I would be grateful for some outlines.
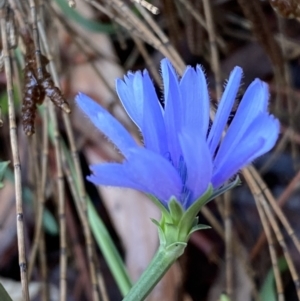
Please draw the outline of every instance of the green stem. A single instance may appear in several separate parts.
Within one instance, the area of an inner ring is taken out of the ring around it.
[[[183,253],[187,243],[177,242],[167,246],[160,246],[160,247],[152,260],[150,264],[139,279],[137,283],[133,286],[129,292],[122,301],[141,301],[145,299],[171,266]]]

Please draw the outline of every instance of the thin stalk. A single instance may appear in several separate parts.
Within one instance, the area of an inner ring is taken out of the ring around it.
[[[93,301],[99,301],[99,296],[96,273],[96,269],[94,261],[95,253],[94,246],[91,233],[89,226],[88,220],[86,200],[86,193],[83,180],[83,177],[80,165],[78,153],[75,144],[74,133],[73,133],[69,116],[67,114],[63,114],[63,118],[64,124],[66,128],[68,138],[71,150],[72,158],[75,166],[76,178],[78,182],[79,189],[81,210],[83,211],[82,221],[86,246],[87,252],[90,275],[93,289]],[[50,71],[56,86],[60,86],[59,85],[58,75],[55,68],[50,51],[49,45],[47,40],[44,28],[40,22],[38,22],[38,27],[46,54],[49,59]]]
[[[270,208],[265,199],[266,198],[261,198],[260,200],[261,204],[270,223],[272,227],[276,237],[282,249],[290,272],[295,285],[296,291],[298,297],[298,301],[300,301],[300,286],[299,277],[294,263],[287,246],[278,224]]]
[[[256,185],[257,192],[255,192],[259,194],[259,200],[272,227],[276,237],[282,249],[288,266],[293,280],[295,285],[298,298],[299,301],[300,299],[300,286],[299,277],[295,266],[292,258],[289,251],[280,228],[271,208],[267,202],[266,199],[265,195],[263,193],[264,191],[259,189],[261,188],[259,186],[256,182],[255,187]]]
[[[144,0],[131,0],[134,2],[144,7],[150,12],[155,15],[159,14],[160,11],[159,11],[158,7],[155,6],[148,2]]]
[[[243,169],[243,173],[250,189],[253,195],[257,208],[265,233],[267,238],[270,256],[274,273],[277,293],[278,301],[285,301],[282,279],[278,265],[278,260],[275,248],[275,244],[272,231],[265,212],[262,205],[262,200],[263,196],[260,192],[258,187],[250,173],[248,169]]]
[[[20,6],[16,4],[16,0],[10,0],[8,1],[11,8],[13,10],[17,20],[17,22],[19,26],[19,31],[21,36],[24,36],[28,34],[27,31],[27,25],[24,19],[24,15],[22,11],[19,8]]]
[[[47,281],[47,272],[45,252],[45,242],[43,229],[42,225],[44,208],[44,198],[45,182],[43,174],[39,165],[39,161],[37,139],[37,135],[33,135],[31,138],[32,151],[31,151],[33,159],[32,163],[34,171],[34,184],[36,192],[35,201],[35,209],[36,207],[35,216],[35,231],[34,235],[33,244],[30,255],[29,259],[28,276],[29,281],[32,275],[33,269],[36,259],[38,249],[40,253],[39,262],[40,260],[41,272],[42,300],[47,301],[48,296]],[[46,170],[44,166],[44,173]],[[44,121],[44,127],[45,125],[45,119]]]
[[[46,247],[45,242],[44,231],[42,231],[40,236],[39,245],[39,260],[41,276],[41,281],[40,279],[41,285],[41,297],[42,301],[49,301],[49,288],[47,280],[48,274],[47,264],[46,255]]]
[[[42,150],[41,173],[41,198],[38,200],[41,202],[40,206],[43,213],[45,206],[45,193],[47,174],[49,144],[48,135],[48,108],[49,102],[46,102],[43,113],[43,122],[42,145]],[[42,301],[49,301],[49,290],[47,280],[47,263],[46,261],[45,242],[44,232],[41,224],[41,232],[39,242],[39,257],[41,273],[42,291],[41,290],[42,297]]]
[[[230,191],[225,193],[223,197],[224,199],[224,214],[225,236],[225,254],[226,276],[226,293],[230,300],[233,300],[233,286],[234,288],[233,281],[233,235],[231,211],[231,195]]]
[[[41,193],[40,169],[38,156],[37,143],[37,135],[34,135],[29,138],[30,144],[30,148],[31,164],[33,171],[33,185],[35,192],[34,202],[35,228],[33,243],[31,251],[29,258],[28,271],[28,280],[30,281],[32,274],[38,248],[39,244],[40,232],[42,228],[42,216],[41,205],[39,200]]]
[[[9,51],[7,38],[6,17],[6,8],[4,5],[5,2],[2,2],[2,6],[0,10],[1,38],[2,37],[3,56],[7,83],[8,106],[9,112],[9,118],[10,138],[13,161],[15,182],[16,215],[17,233],[18,246],[19,260],[20,274],[22,289],[23,301],[30,301],[28,288],[27,267],[25,245],[24,229],[23,212],[21,177],[21,169],[17,139],[17,133],[15,113],[14,107],[13,88],[12,78],[11,61]]]
[[[189,1],[185,0],[178,0],[185,8],[198,23],[208,32],[208,26],[204,19],[201,15]],[[219,47],[224,51],[227,47],[226,48],[226,43],[220,35],[218,36],[216,36],[216,41]]]
[[[283,289],[283,285],[278,264],[278,260],[274,244],[274,240],[273,235],[271,231],[270,226],[267,221],[266,217],[261,204],[260,203],[259,199],[256,194],[256,196],[254,196],[256,204],[259,214],[268,242],[269,250],[273,268],[275,279],[277,293],[278,301],[284,301],[285,299]]]
[[[292,88],[290,72],[290,67],[287,61],[287,55],[286,51],[285,42],[283,35],[286,34],[285,25],[285,20],[277,15],[278,26],[281,34],[279,40],[279,45],[281,49],[283,60],[283,64],[284,72],[283,76],[285,81],[284,89],[286,90],[287,99],[286,99],[288,111],[289,116],[288,121],[291,128],[297,128],[297,123],[295,119],[296,115],[295,114],[295,106]],[[297,172],[299,164],[297,163],[299,154],[298,148],[294,140],[290,139],[291,148],[291,152],[294,168]]]
[[[159,74],[159,73],[155,67],[155,65],[143,42],[142,40],[141,40],[137,37],[133,35],[132,34],[132,38],[139,52],[142,56],[147,66],[147,67],[150,71],[155,81],[158,86],[162,86],[161,78]]]
[[[68,163],[66,157],[66,150],[65,148],[65,153],[63,153],[63,163],[64,171],[71,193],[73,198],[75,202],[76,210],[80,219],[81,223],[84,224],[86,218],[85,213],[82,209],[82,206],[77,187],[74,178],[74,173],[72,173],[68,165]],[[93,300],[99,300],[97,285],[98,284],[96,274],[96,268],[95,271],[95,278],[93,283],[92,281],[93,293]],[[102,300],[107,300],[107,293],[106,288],[105,286],[100,288],[100,291]],[[90,261],[94,262],[94,258],[92,257],[93,258],[88,258],[88,261]],[[94,254],[88,254],[88,256],[94,256]],[[88,271],[91,272],[91,270]]]
[[[39,163],[35,163],[35,183],[37,183],[37,206],[36,219],[35,232],[33,241],[33,245],[30,256],[29,261],[28,274],[28,278],[31,279],[33,268],[36,258],[37,251],[44,252],[44,246],[45,242],[41,243],[41,239],[44,239],[42,223],[45,203],[45,197],[46,177],[47,173],[48,153],[48,138],[47,134],[48,128],[48,115],[47,108],[44,108],[43,113],[42,153],[41,164],[41,170],[36,170]],[[43,296],[47,294],[44,291],[47,291],[46,267],[41,266],[42,276],[43,282]],[[40,265],[46,264],[46,260],[44,258],[47,256],[44,254],[40,254]],[[34,162],[38,162],[38,156],[36,152]],[[46,300],[45,296],[43,298],[43,300]],[[37,151],[35,148],[35,152]],[[35,139],[35,137],[32,138]]]
[[[60,245],[60,273],[59,277],[60,289],[60,301],[66,301],[67,295],[67,254],[66,250],[67,246],[66,239],[66,231],[65,208],[65,199],[64,192],[65,188],[63,175],[62,168],[60,142],[61,137],[60,137],[54,106],[51,102],[49,105],[50,116],[53,126],[54,137],[53,144],[54,142],[56,164],[57,172],[56,177],[57,181],[58,197],[58,205],[59,223]]]
[[[153,30],[159,38],[164,46],[165,46],[176,62],[177,62],[178,66],[182,66],[181,67],[183,71],[185,68],[185,64],[183,60],[171,43],[168,37],[154,20],[152,16],[141,6],[137,4],[135,4],[135,6],[141,14],[145,20]]]
[[[38,160],[36,153],[35,168],[37,191],[37,202],[36,223],[34,241],[30,256],[28,272],[28,276],[30,280],[35,261],[37,252],[40,245],[41,232],[43,231],[42,227],[42,223],[44,208],[44,203],[46,179],[47,163],[48,149],[48,143],[47,134],[45,138],[45,127],[47,130],[48,124],[47,126],[48,114],[45,108],[44,114],[46,118],[43,123],[43,146],[42,165],[41,170],[37,170]],[[39,36],[37,28],[37,14],[35,2],[34,0],[29,0],[29,7],[31,12],[33,37],[35,50],[35,57],[37,65],[37,74],[39,79],[43,79],[43,74],[42,70],[40,45],[39,40]],[[46,154],[43,153],[46,152]]]
[[[50,114],[50,118],[53,124],[54,138],[55,157],[56,161],[57,173],[58,201],[59,222],[60,240],[60,274],[59,278],[60,286],[60,301],[65,301],[67,297],[67,254],[66,249],[67,245],[66,240],[66,231],[65,210],[64,183],[61,158],[60,141],[61,138],[59,133],[56,115],[54,105],[50,103],[49,110]],[[33,35],[35,48],[35,52],[37,67],[38,78],[41,79],[43,78],[41,63],[40,47],[39,42],[39,35],[37,23],[37,17],[36,8],[34,0],[30,0],[30,9],[32,17],[33,29]]]
[[[220,100],[222,93],[221,72],[218,49],[217,48],[216,34],[215,29],[213,17],[211,5],[211,1],[207,0],[203,0],[203,4],[208,33],[210,46],[211,54],[211,63],[215,78],[216,84],[216,89],[217,99]]]
[[[271,192],[268,188],[266,184],[257,171],[253,166],[249,166],[249,170],[260,188],[265,195],[269,203],[280,221],[283,225],[288,234],[293,242],[299,254],[300,254],[300,241],[290,223],[287,218],[282,211],[280,207],[282,205],[280,201],[281,197],[278,198],[278,201],[276,200],[275,199]],[[299,175],[295,177],[296,181],[295,181],[297,184],[300,178],[300,173],[299,171]],[[261,240],[261,236],[260,236],[258,241]]]
[[[35,56],[37,68],[37,71],[38,79],[43,79],[42,65],[41,60],[41,53],[40,49],[39,36],[37,28],[37,15],[35,1],[33,0],[29,0],[29,3],[32,21],[32,25],[33,37],[35,49]]]
[[[244,257],[240,255],[244,253],[241,250],[242,243],[236,233],[232,232],[232,248],[233,256],[235,256],[239,257],[240,261],[243,265],[246,272],[251,282],[252,289],[252,293],[254,300],[259,300],[258,291],[255,284],[254,278],[255,272],[254,272],[249,264],[244,258]],[[225,242],[225,232],[221,224],[216,218],[207,206],[205,206],[201,208],[201,212],[205,218],[209,221],[209,223],[212,227],[219,235]],[[222,213],[220,210],[220,214],[222,215]]]
[[[89,58],[87,53],[85,49],[87,45],[87,41],[85,41],[76,37],[76,34],[70,25],[66,22],[65,21],[61,15],[56,13],[56,11],[49,5],[47,6],[53,15],[55,15],[56,19],[64,26],[66,31],[70,33],[71,33],[71,37],[73,42],[80,51],[87,59]],[[93,70],[100,79],[111,94],[114,95],[116,94],[115,90],[111,87],[110,83],[108,82],[106,78],[96,66],[95,64],[91,63],[90,65]],[[59,86],[59,82],[57,74],[52,58],[49,47],[49,45],[47,49],[46,47],[46,52],[49,60],[50,70],[52,76],[54,80],[56,86]],[[44,39],[44,33],[42,33],[43,27],[39,24],[40,30],[40,31],[43,42],[47,43],[46,36]],[[53,63],[53,68],[52,66]]]
[[[130,290],[131,284],[123,263],[120,257],[118,252],[115,247],[104,225],[99,218],[91,205],[92,209],[89,210],[92,230],[98,234],[94,234],[98,242],[101,251],[109,267],[120,290],[123,295],[124,295]],[[75,178],[74,167],[70,157],[69,157],[66,149],[64,146],[63,160],[64,158],[64,172],[66,176],[70,189],[72,196],[75,201],[75,205],[81,222],[82,224],[85,217],[85,215],[81,207],[80,198],[78,192],[78,183],[76,186]],[[104,285],[102,275],[98,273],[96,281],[98,283],[101,295],[101,300],[108,300],[106,289]],[[99,244],[99,240],[101,241]]]
[[[3,125],[2,114],[2,110],[0,106],[0,127],[4,126]]]
[[[178,61],[178,54],[175,58],[173,53],[171,53],[167,47],[163,43],[160,39],[156,37],[154,33],[137,17],[123,1],[117,0],[110,0],[105,2],[118,12],[119,16],[126,20],[132,34],[136,34],[140,37],[147,43],[151,45],[156,49],[161,52],[164,56],[169,58],[176,69],[180,74],[182,74],[186,66]],[[84,0],[97,8],[97,2],[93,0]]]
[[[72,247],[71,249],[74,260],[75,259],[77,270],[79,276],[77,281],[81,284],[76,287],[76,290],[79,289],[85,292],[86,298],[88,300],[92,300],[92,290],[90,289],[91,285],[85,251],[84,250],[84,246],[78,238],[78,236],[81,231],[81,224],[76,221],[75,218],[76,217],[74,213],[73,208],[71,208],[71,202],[74,202],[68,198],[66,203],[67,225],[69,236],[69,240]],[[64,173],[66,173],[65,170],[66,163],[63,161],[64,169]],[[74,294],[75,296],[79,296],[81,294]],[[73,187],[76,184],[72,183]],[[67,179],[69,183],[69,181],[67,175]]]

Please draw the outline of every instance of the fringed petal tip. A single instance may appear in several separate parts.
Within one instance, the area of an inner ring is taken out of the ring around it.
[[[75,101],[78,106],[97,128],[101,130],[101,126],[98,119],[98,113],[101,112],[106,111],[105,109],[101,107],[98,103],[85,94],[80,92],[81,93],[76,94]],[[107,114],[109,115],[108,111]]]
[[[115,80],[115,84],[117,92],[118,92],[118,89],[124,89],[126,87],[128,89],[132,90],[133,88],[133,81],[137,73],[141,71],[131,72],[133,71],[129,71],[122,77],[124,78],[116,78]]]
[[[170,60],[167,58],[163,58],[165,59],[162,59],[160,64],[162,76],[163,77],[163,81],[165,81],[165,77],[167,80],[168,78],[173,76],[177,81],[178,83],[178,75]]]
[[[81,92],[79,92],[75,97],[75,101],[78,106],[88,115],[90,114],[88,113],[94,112],[95,114],[95,110],[99,109],[100,105],[85,94]]]
[[[95,126],[119,149],[122,154],[126,157],[128,153],[128,149],[132,148],[137,147],[137,145],[133,138],[120,122],[116,119],[106,110],[101,106],[85,94],[81,93],[76,97],[77,104],[90,119]]]
[[[202,70],[198,65],[196,69],[188,65],[180,81],[181,105],[182,127],[190,133],[197,129],[197,135],[201,135],[206,138],[209,122],[209,97],[207,84],[205,76]]]
[[[125,75],[123,79],[124,81],[127,85],[131,84],[132,81],[135,76],[136,73],[131,71],[128,71],[126,75]]]
[[[266,127],[265,134],[263,137],[264,141],[263,147],[261,148],[254,159],[270,151],[275,145],[278,139],[280,132],[280,123],[278,119],[273,115],[268,115],[268,113],[264,113],[266,114],[266,118],[265,127]]]
[[[237,93],[239,89],[242,76],[242,69],[239,67],[235,67],[231,73],[227,84],[222,96],[213,124],[208,137],[208,142],[211,153],[213,156],[219,144],[221,137],[223,131],[228,120],[229,115],[231,111],[236,98]]]

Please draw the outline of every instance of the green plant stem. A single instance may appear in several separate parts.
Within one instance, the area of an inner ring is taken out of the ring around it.
[[[183,253],[187,243],[177,242],[170,245],[166,246],[161,245],[150,264],[139,279],[122,301],[141,301],[145,299],[156,285],[161,279],[171,266]]]

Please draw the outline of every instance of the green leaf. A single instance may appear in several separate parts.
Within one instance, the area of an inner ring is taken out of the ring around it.
[[[124,264],[105,226],[100,218],[97,213],[93,205],[89,199],[88,201],[88,217],[92,232],[99,247],[109,267],[118,286],[120,290],[122,295],[125,296],[129,291],[132,285],[128,274]]]
[[[7,115],[8,113],[8,106],[7,93],[6,91],[1,93],[0,94],[0,104],[1,110],[3,115]]]
[[[5,91],[1,93],[0,94],[0,105],[3,116],[9,115],[8,114],[8,99],[7,92]],[[18,106],[20,105],[20,96],[16,87],[16,85],[13,85],[13,97],[15,105]],[[16,72],[19,72],[19,70],[16,70]]]
[[[223,293],[222,295],[221,293],[220,300],[221,301],[231,301],[231,300],[227,295]]]
[[[58,235],[58,225],[56,220],[52,214],[49,210],[45,208],[45,209],[43,212],[43,226],[45,229],[45,231],[52,235]]]
[[[271,268],[266,277],[260,291],[260,300],[267,301],[277,301],[277,294],[275,284],[275,280],[273,268]],[[278,266],[280,271],[283,272],[288,270],[288,266],[286,261],[284,257],[280,257],[278,261]]]
[[[0,162],[0,189],[4,186],[3,181],[2,183],[4,175],[8,166],[10,162],[11,161],[2,161],[4,162]]]
[[[108,34],[111,34],[115,32],[115,29],[113,25],[109,24],[103,24],[99,22],[91,20],[88,19],[81,15],[76,9],[72,8],[70,8],[66,0],[55,0],[58,5],[65,16],[70,19],[74,21],[80,25],[84,28],[92,32],[100,32]]]
[[[1,283],[0,284],[0,300],[3,301],[12,301],[11,297],[9,295]]]

